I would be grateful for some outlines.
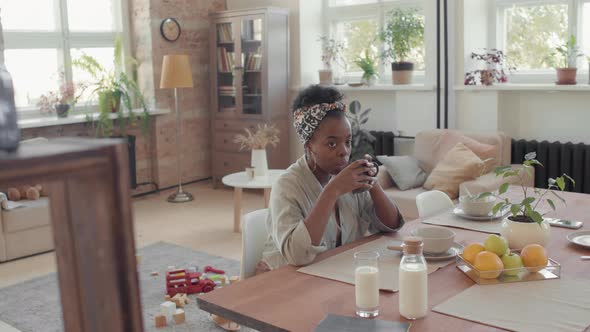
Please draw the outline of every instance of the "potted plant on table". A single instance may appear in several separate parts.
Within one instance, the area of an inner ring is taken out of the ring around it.
[[[332,65],[341,60],[341,53],[344,48],[344,43],[341,42],[327,36],[320,36],[319,41],[321,42],[321,46],[322,50],[321,57],[324,67],[324,69],[319,70],[320,85],[321,84],[329,85],[333,83],[333,74]]]
[[[576,63],[577,58],[584,54],[579,53],[579,48],[575,36],[572,34],[566,43],[555,48],[560,59],[555,59],[556,55],[554,52],[553,54],[552,60],[557,73],[557,80],[556,84],[561,85],[573,85],[577,84],[576,79],[577,70]]]
[[[503,220],[500,233],[507,239],[511,249],[521,249],[529,244],[537,244],[545,246],[549,239],[550,233],[550,226],[544,218],[544,213],[538,212],[539,205],[544,199],[553,211],[556,208],[553,199],[557,199],[564,204],[567,202],[555,191],[564,191],[568,181],[575,187],[575,181],[565,173],[560,177],[548,179],[548,188],[543,190],[536,188],[528,188],[524,186],[525,177],[533,176],[531,168],[535,165],[542,167],[544,166],[536,159],[536,152],[531,152],[526,155],[521,169],[514,169],[510,166],[499,167],[495,169],[495,174],[504,178],[513,177],[520,179],[520,183],[524,197],[522,200],[512,201],[508,198],[501,196],[507,192],[510,183],[504,183],[499,187],[498,194],[490,192],[480,193],[479,198],[490,196],[496,197],[499,201],[493,208],[492,212],[494,215],[498,212],[506,208],[510,208],[510,215]]]
[[[392,61],[392,78],[393,84],[410,84],[414,67],[414,63],[410,62],[409,58],[413,49],[423,44],[424,30],[424,21],[422,17],[418,15],[418,10],[414,8],[410,9],[396,9],[388,13],[388,18],[384,29],[379,32],[378,37],[384,44],[385,48],[382,54],[383,60],[387,59]]]
[[[122,51],[121,42],[118,36],[115,41],[113,69],[109,71],[90,55],[84,54],[79,58],[72,61],[73,65],[80,68],[89,73],[93,80],[88,86],[93,89],[92,93],[97,95],[99,115],[96,120],[91,117],[86,118],[96,130],[96,136],[103,136],[107,137],[112,135],[114,126],[113,123],[112,113],[116,113],[121,136],[126,136],[127,125],[133,123],[137,120],[141,120],[142,130],[146,135],[149,127],[149,114],[142,94],[138,87],[136,80],[128,75],[124,70],[126,63],[130,65],[135,69],[137,65],[137,61],[129,56],[124,59]],[[140,115],[135,115],[132,111],[135,104],[144,110]]]
[[[251,160],[251,165],[254,169],[255,176],[266,176],[268,172],[268,166],[266,154],[266,148],[269,144],[274,147],[280,142],[279,135],[280,131],[273,125],[268,126],[267,124],[261,125],[259,124],[254,132],[248,128],[244,128],[245,134],[237,134],[234,139],[234,143],[240,144],[240,150],[248,149],[252,151]]]
[[[370,86],[374,85],[379,75],[378,75],[376,67],[376,62],[374,58],[370,55],[368,50],[364,50],[364,55],[356,59],[355,62],[363,71],[362,79],[362,83]]]

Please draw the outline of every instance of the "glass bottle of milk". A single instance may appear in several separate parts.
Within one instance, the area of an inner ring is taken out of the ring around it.
[[[403,245],[403,256],[400,263],[399,274],[399,310],[401,315],[408,319],[418,319],[426,316],[428,310],[427,289],[427,265],[422,251],[423,245],[423,240],[419,237],[405,237]]]

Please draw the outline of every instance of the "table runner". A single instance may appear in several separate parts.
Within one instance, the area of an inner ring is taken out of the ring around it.
[[[400,242],[389,237],[382,236],[372,241],[348,250],[323,260],[298,269],[297,271],[308,274],[352,284],[354,285],[354,261],[353,256],[355,252],[372,250],[380,252],[379,273],[380,290],[394,292],[398,292],[398,276],[399,264],[402,256],[401,252],[389,250],[387,247],[392,241]],[[451,263],[455,263],[455,259],[438,262],[427,262],[428,270],[429,274]]]
[[[442,303],[434,307],[433,311],[501,328],[518,331],[552,332],[557,331],[584,331],[586,327],[590,325],[590,280],[571,279],[562,275],[561,279],[541,281],[521,282],[493,285],[475,285]]]

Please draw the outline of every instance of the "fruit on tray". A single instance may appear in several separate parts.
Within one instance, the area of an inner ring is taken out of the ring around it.
[[[496,255],[501,256],[507,253],[508,249],[508,244],[507,240],[503,237],[493,234],[489,236],[488,237],[485,242],[484,245],[485,250],[488,251],[495,253]]]
[[[504,269],[503,274],[509,276],[516,276],[520,272],[520,268],[524,267],[523,266],[523,263],[521,258],[518,254],[514,253],[510,253],[502,256],[501,259],[504,266]]]
[[[485,250],[483,245],[479,243],[471,243],[464,248],[463,253],[463,258],[471,264],[473,264],[475,259],[475,256],[479,253]]]
[[[533,272],[537,272],[547,266],[548,261],[548,257],[546,249],[540,245],[536,244],[530,244],[521,249],[521,257],[523,264],[529,271]]]
[[[504,266],[500,257],[493,252],[487,251],[482,251],[476,255],[473,264],[476,269],[479,270],[480,278],[487,279],[494,279],[498,277],[502,272]]]

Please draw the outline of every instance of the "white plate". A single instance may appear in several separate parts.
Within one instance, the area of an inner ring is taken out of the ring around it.
[[[487,215],[483,216],[478,216],[470,215],[466,214],[460,206],[458,206],[453,209],[453,214],[462,218],[470,220],[479,221],[488,221],[497,219],[505,217],[505,216],[510,212],[508,208],[503,209],[505,210],[498,211],[495,216],[491,212]]]
[[[567,235],[567,239],[572,243],[579,245],[586,248],[590,248],[590,231],[577,231],[579,232],[574,232]]]
[[[423,254],[426,260],[431,261],[438,261],[450,259],[454,258],[456,256],[463,251],[463,246],[457,242],[453,243],[452,247],[444,253],[438,254],[432,254],[424,252]]]

